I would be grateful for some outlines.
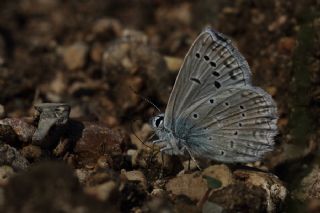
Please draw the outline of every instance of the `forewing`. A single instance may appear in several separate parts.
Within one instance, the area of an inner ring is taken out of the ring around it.
[[[228,38],[222,34],[213,30],[207,29],[200,34],[193,44],[185,58],[176,80],[175,84],[169,99],[165,114],[164,126],[168,129],[172,130],[177,137],[184,137],[177,132],[177,120],[183,111],[209,94],[215,94],[218,92],[231,85],[236,86],[242,86],[249,85],[251,73],[247,63],[244,58],[234,46]]]
[[[277,113],[276,106],[270,95],[261,89],[249,86],[245,87],[230,87],[223,90],[218,94],[205,97],[186,109],[177,121],[178,125],[178,130],[184,131],[187,129],[188,133],[185,137],[186,143],[190,150],[194,155],[225,162],[242,162],[255,161],[261,158],[267,152],[272,150],[274,143],[274,137],[277,133]]]

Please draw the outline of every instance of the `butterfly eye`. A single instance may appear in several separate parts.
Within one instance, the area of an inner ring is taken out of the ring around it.
[[[161,116],[162,117],[157,117],[155,120],[155,126],[158,127],[162,125],[163,121],[163,117]]]

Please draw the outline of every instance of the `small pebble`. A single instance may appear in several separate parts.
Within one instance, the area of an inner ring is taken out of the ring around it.
[[[120,172],[125,175],[129,181],[136,181],[140,182],[144,189],[147,189],[147,182],[146,178],[142,172],[138,170],[131,171],[127,171],[123,170]]]
[[[29,142],[30,142],[33,135],[36,129],[36,127],[30,124],[28,120],[27,119],[17,118],[6,118],[1,120],[0,121],[0,125],[6,125],[10,126],[18,137],[20,141],[28,143]]]
[[[161,7],[156,11],[155,16],[157,21],[169,24],[176,24],[180,26],[189,26],[193,20],[192,15],[193,7],[190,3],[186,2],[184,3],[178,4],[170,9],[166,8],[161,8]]]
[[[170,192],[175,195],[184,195],[188,197],[193,200],[197,201],[201,199],[207,190],[207,184],[206,180],[202,178],[203,177],[196,172],[195,173],[189,174],[183,174],[174,178],[170,179],[166,185],[166,190]]]
[[[93,196],[99,200],[102,201],[107,201],[117,189],[117,185],[118,186],[114,181],[108,181],[108,182],[98,185],[90,187],[88,187],[84,189],[85,193],[86,193]]]
[[[74,70],[82,68],[85,64],[86,63],[86,59],[88,52],[89,49],[87,45],[86,44],[82,42],[79,42],[65,48],[63,52],[63,59],[65,64],[69,70]]]
[[[28,145],[24,147],[23,147],[21,151],[21,153],[25,158],[34,160],[35,159],[40,158],[40,157],[42,153],[42,151],[40,147],[38,146],[32,145]]]
[[[267,87],[266,89],[268,93],[272,96],[275,96],[277,93],[277,88],[274,86],[269,86],[271,87]]]
[[[295,39],[292,37],[285,37],[281,38],[278,42],[278,50],[282,53],[286,53],[290,54],[294,52],[293,51],[297,43],[296,39]]]
[[[5,201],[4,192],[3,188],[0,187],[0,207],[3,206]]]
[[[5,110],[3,105],[0,104],[0,118],[3,118],[5,114]]]
[[[283,128],[288,125],[288,120],[289,122],[288,118],[281,118],[278,120],[278,124],[279,128]]]
[[[85,164],[85,167],[92,170],[95,166],[99,157],[102,155],[113,153],[111,154],[121,153],[126,150],[122,150],[125,143],[124,136],[119,133],[119,131],[113,130],[107,126],[102,124],[90,122],[82,122],[83,127],[80,137],[74,147],[73,152],[77,155],[78,159],[78,163]]]
[[[108,156],[104,155],[104,156],[99,157],[97,161],[97,167],[101,169],[106,169],[111,167],[110,164],[111,162],[112,164],[112,160],[110,156]]]
[[[268,30],[271,32],[272,32],[278,29],[287,22],[288,18],[287,16],[283,15],[281,16],[280,16],[273,22],[268,26]]]
[[[101,45],[96,45],[94,46],[93,46],[90,52],[90,56],[91,60],[97,63],[100,63],[102,59],[103,50],[104,50]]]
[[[169,70],[169,71],[174,72],[178,72],[183,62],[184,61],[180,58],[173,57],[167,56],[165,56],[164,59]]]
[[[157,197],[161,198],[166,196],[167,194],[165,190],[161,189],[153,189],[151,193],[151,194],[153,197]]]
[[[232,173],[231,171],[226,165],[222,164],[220,165],[214,165],[210,166],[203,171],[202,174],[204,176],[208,176],[218,180],[222,183],[222,187],[224,187],[233,183],[234,182]]]
[[[120,36],[122,32],[122,27],[119,21],[115,19],[105,18],[101,18],[95,22],[93,26],[92,31],[95,35],[104,35],[112,33],[118,36]]]
[[[89,171],[88,171],[84,169],[76,169],[75,172],[76,175],[79,180],[79,182],[83,184],[88,178],[90,174]]]
[[[138,150],[133,149],[129,149],[127,152],[127,155],[131,157],[131,164],[134,166],[136,166],[138,161]]]
[[[18,171],[25,170],[29,167],[29,163],[25,157],[18,151],[13,147],[10,146],[6,144],[1,144],[0,147],[0,165],[10,165],[14,170]]]
[[[12,167],[5,165],[0,167],[0,187],[6,185],[8,182],[10,178],[10,177],[14,175],[14,171]]]

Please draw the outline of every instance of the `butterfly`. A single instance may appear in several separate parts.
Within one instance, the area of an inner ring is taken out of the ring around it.
[[[205,29],[196,39],[187,54],[177,77],[164,114],[159,114],[151,119],[151,124],[158,138],[152,142],[160,146],[160,152],[172,155],[183,155],[188,154],[192,157],[205,158],[227,163],[242,162],[252,162],[261,159],[265,153],[273,150],[274,144],[274,137],[277,133],[277,107],[271,96],[261,88],[252,86],[251,81],[251,72],[247,62],[239,51],[225,35],[212,29]]]

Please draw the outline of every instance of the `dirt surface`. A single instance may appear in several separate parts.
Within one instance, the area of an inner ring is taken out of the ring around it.
[[[294,1],[261,0],[257,1],[240,0],[232,1],[213,0],[193,1],[147,1],[111,1],[97,0],[93,1],[31,0],[12,1],[3,0],[0,9],[0,212],[172,212],[320,212],[319,189],[320,178],[318,145],[320,136],[320,2],[316,0]],[[253,83],[269,92],[277,103],[279,115],[278,125],[279,129],[275,150],[258,163],[229,165],[201,160],[201,172],[188,157],[163,156],[149,143],[144,144],[152,134],[148,121],[158,111],[140,96],[145,97],[164,111],[175,79],[185,55],[195,38],[206,26],[210,26],[230,37],[248,61],[253,74]],[[33,106],[43,102],[61,102],[71,105],[70,119],[51,128],[38,144],[33,142],[34,133],[43,127],[41,112]]]

